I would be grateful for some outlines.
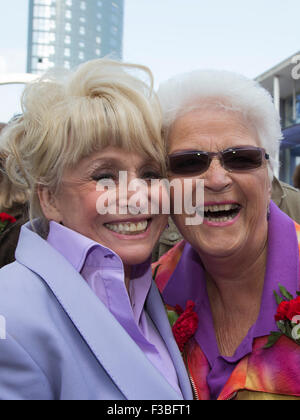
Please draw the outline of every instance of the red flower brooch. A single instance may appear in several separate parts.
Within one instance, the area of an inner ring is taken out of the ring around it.
[[[7,225],[12,223],[16,222],[16,219],[8,214],[6,213],[0,213],[0,233],[2,233],[5,229]]]
[[[275,320],[279,331],[275,332],[273,331],[269,337],[268,343],[266,344],[265,348],[270,348],[278,341],[280,337],[284,335],[291,339],[300,346],[300,292],[297,292],[297,297],[295,298],[287,291],[285,287],[279,285],[280,291],[283,297],[280,296],[274,291],[275,298],[278,305],[277,311],[275,316]]]
[[[199,319],[197,313],[194,311],[195,305],[194,301],[189,300],[186,305],[186,309],[184,310],[177,304],[175,308],[175,311],[167,308],[168,317],[170,322],[175,339],[179,348],[182,353],[186,343],[193,337],[196,332],[198,327]]]
[[[198,314],[194,310],[195,304],[192,300],[188,300],[186,305],[186,309],[184,310],[178,305],[175,306],[175,310],[166,304],[166,308],[168,317],[172,330],[174,336],[177,344],[181,352],[183,352],[185,345],[195,334],[198,328],[199,320]],[[158,265],[155,270],[153,276],[153,280],[155,281],[158,270],[161,267]]]

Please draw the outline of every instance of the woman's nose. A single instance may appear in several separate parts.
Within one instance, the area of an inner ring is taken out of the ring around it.
[[[229,188],[232,184],[232,180],[229,173],[221,164],[218,158],[214,158],[211,163],[209,168],[203,176],[204,180],[204,188],[217,192],[221,192],[224,190]]]

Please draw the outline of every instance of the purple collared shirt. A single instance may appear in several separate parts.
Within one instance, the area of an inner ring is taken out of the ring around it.
[[[145,310],[144,305],[152,283],[152,277],[150,260],[143,264],[132,267],[129,295],[124,282],[125,277],[123,264],[119,256],[109,249],[86,237],[55,222],[50,222],[50,228],[47,240],[58,252],[64,256],[75,269],[79,272],[102,302],[114,316],[145,354],[150,361],[161,373],[175,390],[182,396],[175,368],[164,342],[152,321]]]
[[[200,258],[188,243],[185,247],[181,259],[163,293],[166,303],[174,306],[178,304],[184,308],[187,300],[193,300],[196,304],[196,310],[199,316],[199,327],[195,337],[210,364],[210,371],[207,377],[207,381],[212,399],[217,399],[236,366],[241,359],[252,352],[253,342],[255,338],[266,336],[272,331],[278,331],[274,317],[276,313],[277,307],[273,292],[275,290],[279,292],[279,283],[285,286],[294,297],[299,286],[299,255],[298,242],[294,222],[286,215],[272,202],[268,234],[268,246],[267,265],[260,312],[256,323],[252,326],[232,357],[225,357],[220,355],[214,329],[213,319],[206,287],[205,273]]]

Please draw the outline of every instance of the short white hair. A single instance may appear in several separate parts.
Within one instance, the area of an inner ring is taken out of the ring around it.
[[[191,72],[182,74],[174,77],[161,84],[158,90],[158,94],[163,114],[163,130],[166,141],[171,128],[176,119],[196,109],[208,107],[212,105],[220,107],[229,111],[240,113],[247,122],[256,130],[260,144],[270,156],[269,174],[271,179],[273,178],[275,169],[279,167],[278,155],[279,156],[280,141],[283,138],[280,121],[280,117],[274,105],[272,97],[267,90],[266,90],[255,81],[238,74],[232,72],[219,70],[197,70]]]

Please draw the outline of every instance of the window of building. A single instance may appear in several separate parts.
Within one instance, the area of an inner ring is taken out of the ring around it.
[[[33,44],[32,49],[32,55],[35,56],[39,57],[46,58],[55,53],[55,49],[54,46],[45,45],[41,44]]]
[[[85,32],[85,27],[84,26],[80,26],[79,31],[80,35],[85,35],[86,31]]]
[[[72,28],[71,25],[71,23],[67,22],[65,25],[65,30],[68,32],[70,32]]]
[[[80,4],[80,9],[82,10],[86,10],[86,2],[85,1],[81,1]]]
[[[66,10],[65,15],[65,16],[67,19],[71,19],[72,18],[72,14],[71,10]]]
[[[84,60],[85,54],[84,56],[84,52],[80,51],[78,55],[78,57],[80,60]]]
[[[35,17],[40,18],[50,18],[56,14],[56,11],[54,7],[47,6],[43,5],[36,5],[35,4],[33,13]]]
[[[70,57],[71,53],[70,48],[65,48],[64,51],[64,56],[66,57]]]
[[[33,43],[46,44],[48,44],[55,41],[55,33],[48,32],[42,31],[34,31],[33,34]]]
[[[68,45],[71,44],[71,36],[70,35],[66,35],[64,41],[64,43]]]
[[[33,30],[38,31],[48,31],[53,28],[53,22],[55,26],[55,21],[48,19],[39,19],[39,18],[33,20]]]
[[[56,21],[55,20],[51,20],[50,23],[50,29],[54,30],[55,28],[56,30]]]

